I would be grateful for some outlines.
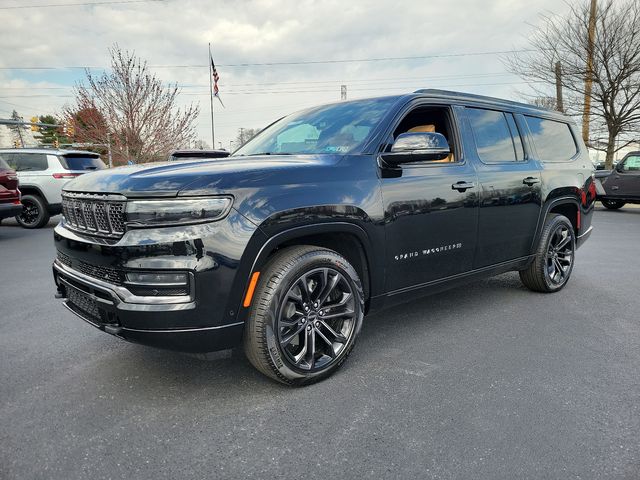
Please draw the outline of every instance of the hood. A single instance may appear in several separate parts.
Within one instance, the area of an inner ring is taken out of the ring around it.
[[[299,172],[310,172],[315,169],[336,163],[341,157],[333,155],[270,156],[230,157],[205,161],[181,163],[172,162],[154,163],[120,167],[85,174],[65,184],[64,191],[122,194],[128,197],[163,197],[192,194],[197,195],[221,193],[238,188],[245,188],[255,186],[276,180],[284,184]]]

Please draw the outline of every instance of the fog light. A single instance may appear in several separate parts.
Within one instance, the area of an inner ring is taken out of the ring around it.
[[[181,272],[176,273],[174,272],[145,272],[141,273],[135,272],[126,272],[126,278],[128,283],[132,284],[150,286],[182,286],[187,285],[188,281],[187,273]]]

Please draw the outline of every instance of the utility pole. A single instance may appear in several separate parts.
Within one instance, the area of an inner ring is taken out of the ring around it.
[[[244,140],[244,129],[245,128],[241,127],[238,129],[240,130],[239,141],[240,145],[244,145],[245,141]]]
[[[563,98],[562,81],[562,77],[561,62],[557,60],[555,67],[556,94],[556,98],[557,108],[558,111],[564,113]]]
[[[347,100],[347,85],[341,85],[341,100],[343,101]]]
[[[583,140],[588,146],[589,142],[590,116],[591,104],[591,98],[593,75],[593,60],[595,37],[596,22],[597,0],[591,0],[589,21],[588,26],[587,62],[586,68],[585,91],[582,130],[582,134]]]

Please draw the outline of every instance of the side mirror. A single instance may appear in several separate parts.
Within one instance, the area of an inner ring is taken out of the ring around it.
[[[391,151],[387,152],[381,154],[381,158],[388,164],[393,166],[405,163],[425,161],[432,161],[445,159],[450,153],[450,148],[446,139],[442,134],[433,132],[417,132],[415,133],[406,133],[400,134],[392,146]]]
[[[615,164],[614,170],[620,173],[624,171],[624,166],[623,162],[621,162],[616,165]]]

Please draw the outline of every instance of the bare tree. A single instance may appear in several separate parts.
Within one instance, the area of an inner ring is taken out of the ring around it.
[[[529,103],[536,106],[552,110],[557,110],[558,106],[557,107],[558,102],[557,102],[556,98],[547,96],[538,96],[529,100]]]
[[[542,16],[542,21],[530,38],[531,49],[506,57],[507,69],[543,88],[537,88],[539,95],[543,95],[556,83],[555,65],[560,60],[562,68],[561,84],[565,93],[564,103],[566,112],[573,115],[581,115],[584,102],[586,79],[591,76],[593,87],[589,95],[592,104],[591,117],[595,127],[588,143],[590,147],[606,151],[606,168],[611,168],[615,152],[638,140],[640,123],[640,0],[604,0],[597,8],[595,17],[596,25],[593,47],[593,69],[588,72],[590,2],[583,0],[580,4],[570,5],[569,13],[565,17],[550,15]],[[604,132],[604,138],[598,136]]]
[[[238,146],[241,146],[248,142],[251,139],[262,130],[258,128],[248,128],[244,127],[238,129],[238,133],[234,143]]]
[[[183,147],[195,138],[195,121],[199,112],[198,106],[191,105],[183,109],[176,107],[179,90],[177,84],[163,86],[161,80],[149,72],[146,62],[135,56],[134,52],[124,51],[116,44],[110,49],[111,61],[111,71],[96,77],[86,69],[86,85],[80,82],[75,89],[75,105],[65,108],[65,116],[72,121],[85,140],[97,143],[108,143],[107,134],[111,133],[111,141],[114,157],[125,161],[144,162],[163,159],[174,149]]]

